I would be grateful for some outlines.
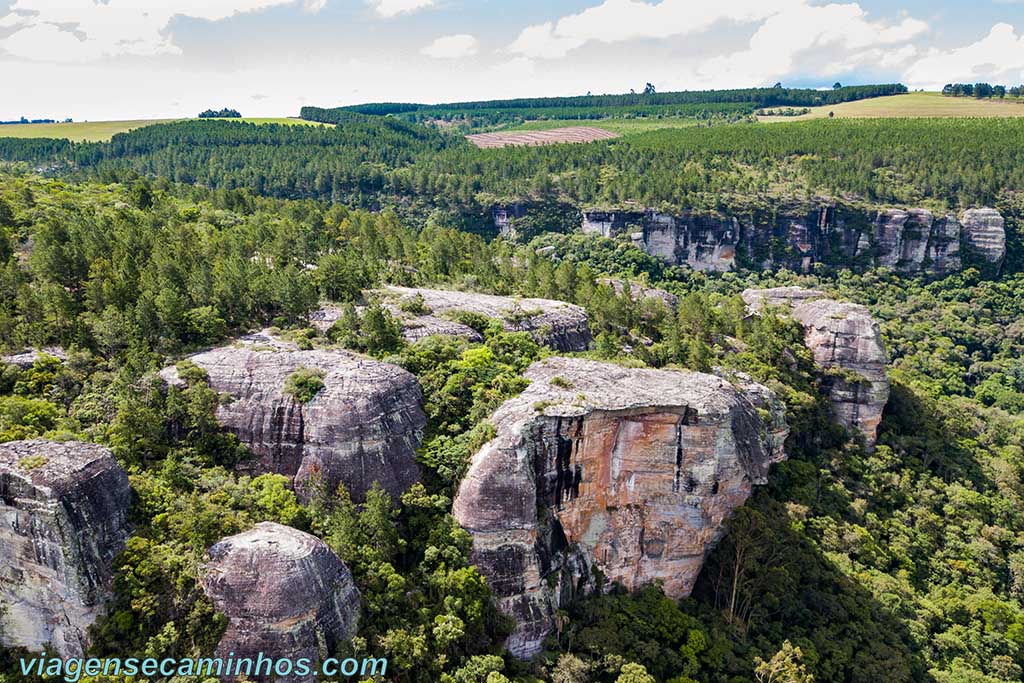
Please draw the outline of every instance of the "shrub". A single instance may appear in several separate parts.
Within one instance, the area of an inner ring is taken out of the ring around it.
[[[325,375],[323,370],[300,367],[287,378],[284,388],[285,393],[292,395],[296,401],[304,404],[310,402],[325,386],[323,379]]]

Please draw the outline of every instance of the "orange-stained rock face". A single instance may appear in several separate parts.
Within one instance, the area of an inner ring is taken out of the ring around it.
[[[659,580],[670,597],[688,596],[708,551],[720,537],[725,519],[749,497],[753,485],[765,483],[769,466],[783,457],[782,445],[787,433],[780,403],[766,388],[746,382],[737,386],[721,378],[701,373],[631,369],[580,359],[552,358],[533,365],[526,373],[532,384],[522,395],[505,403],[492,418],[498,435],[475,456],[453,506],[456,517],[474,536],[474,561],[488,579],[502,609],[518,621],[508,645],[514,654],[527,657],[537,652],[551,627],[555,608],[576,592],[594,589],[593,570],[600,570],[608,582],[634,589]]]

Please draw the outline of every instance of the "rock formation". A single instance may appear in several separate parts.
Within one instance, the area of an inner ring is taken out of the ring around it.
[[[576,592],[595,590],[594,570],[630,589],[659,580],[670,597],[684,597],[691,590],[707,553],[720,537],[724,520],[749,497],[752,485],[765,483],[770,464],[784,458],[782,445],[787,433],[782,404],[765,388],[742,380],[738,386],[721,378],[701,373],[635,369],[582,359],[552,358],[533,364],[524,375],[532,382],[521,395],[504,403],[491,418],[497,436],[476,453],[454,503],[453,515],[473,535],[473,560],[486,577],[502,609],[518,623],[508,642],[511,653],[526,658],[537,652],[552,627],[555,609]]]
[[[41,349],[27,349],[19,353],[8,355],[0,356],[0,363],[13,365],[21,369],[27,369],[32,367],[39,358],[45,355],[54,357],[62,361],[67,361],[67,355],[63,348],[56,347],[49,347]]]
[[[307,533],[271,522],[263,522],[246,532],[221,540],[209,550],[209,560],[201,570],[201,585],[218,610],[229,618],[229,625],[216,650],[216,657],[255,658],[261,653],[274,659],[307,658],[316,663],[333,651],[338,644],[353,637],[357,630],[360,607],[359,592],[347,567],[321,540]],[[285,676],[275,679],[283,683],[311,683],[317,676]],[[269,680],[264,671],[254,672],[252,680]]]
[[[972,209],[965,212],[962,218],[966,247],[968,251],[982,262],[993,265],[996,271],[1000,269],[1006,254],[1005,220],[995,209],[984,208],[982,209]]]
[[[88,629],[102,613],[111,593],[113,557],[124,548],[130,532],[127,516],[131,497],[128,477],[108,450],[98,445],[76,442],[53,442],[39,439],[0,444],[0,632],[0,640],[5,647],[22,647],[38,652],[45,647],[61,657],[80,657],[89,645]]]
[[[771,210],[739,210],[717,214],[689,212],[670,214],[652,210],[588,210],[583,213],[581,231],[606,237],[627,236],[641,249],[670,263],[705,271],[729,271],[741,266],[763,269],[782,268],[807,272],[816,264],[857,269],[886,265],[903,274],[922,274],[940,277],[962,269],[962,250],[997,272],[1005,255],[1005,224],[999,212],[991,208],[966,210],[960,218],[951,214],[937,216],[925,209],[891,209],[876,211],[841,204],[824,202],[816,206],[779,205]],[[508,216],[522,217],[530,212],[530,205],[519,204],[494,211],[495,228],[507,230]]]
[[[670,311],[675,310],[678,304],[678,297],[665,290],[649,286],[633,281],[628,282],[618,278],[601,278],[597,282],[610,286],[618,296],[629,286],[630,297],[633,301],[650,300],[660,301]]]
[[[258,335],[238,343],[193,355],[188,359],[207,373],[211,388],[228,396],[217,408],[216,419],[250,448],[257,458],[240,464],[240,470],[252,473],[275,472],[294,478],[300,495],[307,496],[306,483],[314,476],[321,478],[332,491],[342,481],[357,502],[376,480],[395,498],[420,478],[415,456],[426,420],[422,405],[422,393],[416,377],[401,368],[342,351],[326,350],[301,351]],[[320,372],[323,388],[305,404],[284,389],[290,376],[302,369]],[[181,384],[177,367],[168,367],[160,373],[169,384]]]
[[[476,331],[452,319],[452,315],[461,311],[474,313],[500,320],[507,331],[529,332],[537,342],[564,352],[585,351],[592,340],[586,313],[583,308],[564,302],[544,299],[507,297],[456,291],[394,287],[382,289],[386,304],[393,313],[402,319],[406,338],[412,341],[433,334],[448,334],[478,341],[481,337]],[[421,296],[425,313],[405,312],[402,306]]]
[[[765,306],[783,306],[804,329],[806,345],[812,352],[816,364],[824,370],[822,382],[828,392],[835,418],[848,429],[860,433],[867,447],[873,448],[884,408],[889,396],[889,384],[886,374],[887,357],[878,324],[864,305],[828,300],[822,292],[793,287],[761,290],[746,290],[742,296],[751,312],[757,313]]]

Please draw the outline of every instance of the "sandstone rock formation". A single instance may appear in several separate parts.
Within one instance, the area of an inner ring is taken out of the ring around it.
[[[236,344],[193,355],[187,359],[207,372],[211,388],[227,395],[228,400],[217,407],[216,419],[250,448],[257,458],[240,464],[239,469],[253,473],[274,472],[293,477],[300,495],[309,495],[306,486],[312,476],[320,477],[331,490],[343,482],[357,502],[376,480],[395,498],[420,478],[415,456],[426,420],[422,405],[422,393],[416,378],[404,369],[343,351],[324,350],[294,351],[291,346],[256,335]],[[305,404],[284,390],[288,378],[301,368],[321,372],[324,388]],[[176,366],[162,370],[161,375],[169,384],[181,383]]]
[[[456,291],[391,287],[382,290],[386,305],[403,320],[406,338],[412,341],[433,334],[449,334],[479,341],[480,336],[475,330],[452,320],[449,316],[460,311],[472,312],[502,321],[505,330],[528,332],[540,343],[564,352],[585,351],[592,340],[586,313],[583,308],[564,302],[544,299],[507,297]],[[422,296],[422,303],[428,313],[408,313],[402,310],[403,304]]]
[[[985,263],[992,264],[997,272],[1001,266],[1006,254],[1005,220],[995,209],[984,208],[967,210],[964,214],[962,220],[966,244],[969,251]]]
[[[640,209],[584,211],[581,231],[610,237],[627,235],[637,246],[667,262],[704,271],[727,271],[743,266],[765,269],[785,268],[807,272],[816,264],[844,268],[890,267],[901,273],[943,276],[962,269],[962,250],[998,271],[1005,255],[1005,223],[996,209],[970,209],[961,216],[936,214],[924,209],[891,209],[875,211],[822,200],[815,206],[779,205],[770,210],[739,209],[716,214],[689,212],[674,214]],[[531,206],[521,203],[494,211],[495,227],[507,226],[509,216],[522,217],[530,212]]]
[[[751,311],[755,313],[767,306],[786,306],[793,318],[803,326],[806,344],[812,352],[816,364],[827,372],[821,380],[827,389],[835,418],[847,428],[860,434],[868,448],[873,448],[884,408],[889,396],[889,384],[886,374],[887,357],[878,324],[864,305],[828,300],[822,292],[793,287],[762,290],[747,290],[741,295]]]
[[[113,557],[123,549],[130,532],[128,516],[131,493],[127,476],[108,450],[98,445],[76,442],[53,442],[39,439],[0,444],[0,631],[0,640],[5,647],[22,647],[38,652],[45,646],[61,657],[81,657],[89,642],[87,630],[103,612],[111,590]]]
[[[265,521],[246,532],[221,540],[209,550],[209,560],[202,570],[201,585],[218,610],[229,618],[229,624],[215,652],[218,657],[255,658],[261,653],[271,658],[308,658],[316,664],[340,643],[353,637],[357,630],[360,607],[360,597],[350,572],[343,562],[318,538],[290,527]],[[316,676],[293,676],[276,678],[280,683],[312,683]],[[268,676],[258,675],[253,680],[269,680]]]
[[[47,347],[42,349],[27,349],[19,353],[8,355],[0,356],[0,363],[5,364],[13,365],[21,369],[27,369],[32,367],[37,360],[44,355],[54,357],[62,361],[67,361],[67,355],[64,349],[57,347]]]
[[[502,609],[518,623],[508,642],[511,653],[526,658],[537,652],[552,627],[555,609],[575,592],[595,590],[593,568],[630,589],[661,580],[668,595],[678,598],[689,594],[707,552],[721,536],[723,521],[750,496],[752,485],[764,483],[771,463],[784,459],[782,445],[787,433],[782,404],[767,389],[743,380],[738,387],[722,378],[701,373],[634,369],[582,359],[552,358],[534,364],[525,373],[531,384],[521,395],[504,403],[491,418],[497,433],[474,457],[454,503],[453,515],[474,537],[473,561],[485,575]]]

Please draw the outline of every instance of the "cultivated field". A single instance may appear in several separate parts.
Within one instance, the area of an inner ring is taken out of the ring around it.
[[[585,127],[595,125],[601,129],[625,136],[659,129],[692,127],[705,123],[697,119],[685,117],[639,117],[637,118],[609,118],[586,122],[575,119],[561,119],[530,121],[515,126],[503,132],[539,131],[563,128]]]
[[[600,128],[585,126],[579,126],[536,131],[489,133],[466,135],[467,139],[479,148],[498,148],[510,146],[537,146],[564,143],[582,143],[617,138],[619,134]]]
[[[1024,100],[1014,98],[983,100],[964,98],[945,97],[935,92],[918,92],[899,95],[868,99],[823,107],[812,108],[809,114],[793,117],[774,116],[758,117],[762,122],[777,122],[801,120],[816,118],[827,118],[832,111],[836,118],[867,118],[984,117],[995,118],[1024,116]]]
[[[42,124],[12,124],[0,126],[0,137],[27,138],[65,138],[75,142],[86,142],[109,141],[116,134],[151,125],[171,122],[184,119],[145,119],[139,120],[85,122]],[[242,121],[260,124],[269,123],[277,123],[289,125],[326,125],[294,118],[258,118],[224,119],[222,120]]]

